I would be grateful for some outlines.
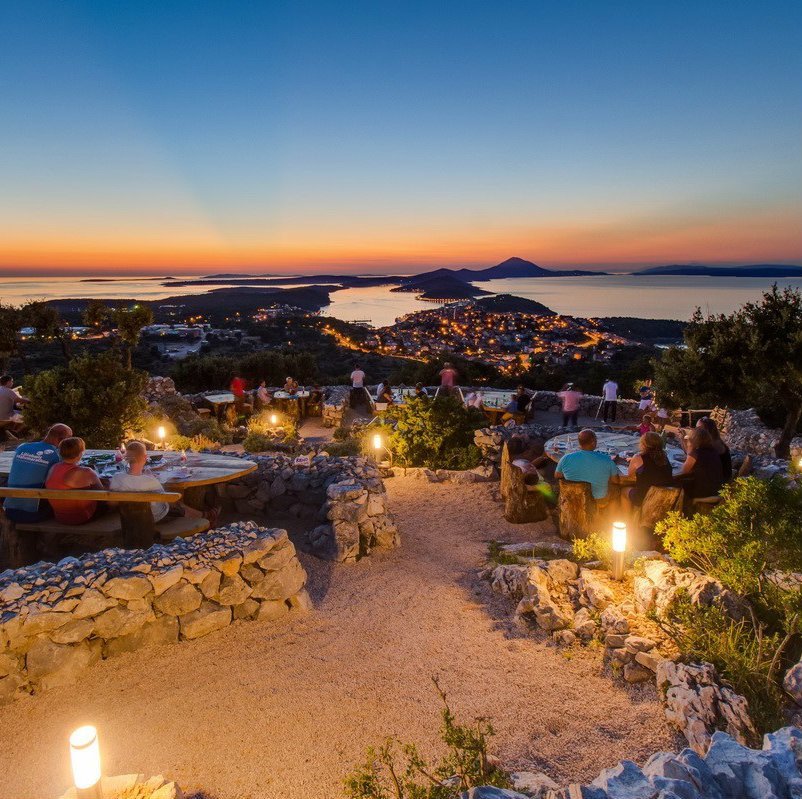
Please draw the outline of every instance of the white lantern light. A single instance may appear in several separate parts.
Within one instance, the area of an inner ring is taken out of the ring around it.
[[[272,414],[270,417],[270,423],[275,426],[278,422],[278,418],[276,414]]]
[[[70,753],[74,784],[80,796],[100,796],[101,767],[99,747],[96,727],[89,725],[77,728],[69,737]]]
[[[382,448],[382,442],[381,435],[377,433],[373,438],[373,445],[374,449],[378,450]]]
[[[612,547],[613,551],[622,553],[626,551],[627,528],[625,522],[614,522],[612,528]]]
[[[164,426],[159,426],[157,432],[159,439],[163,442],[166,436],[166,431]]]

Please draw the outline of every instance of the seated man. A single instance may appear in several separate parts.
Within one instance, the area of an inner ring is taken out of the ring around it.
[[[425,387],[421,383],[417,383],[415,387],[414,398],[424,398],[428,399],[429,395]]]
[[[50,427],[42,441],[31,442],[20,444],[15,451],[8,478],[8,486],[16,488],[44,488],[49,469],[59,461],[59,444],[65,439],[72,436],[72,430],[65,424],[56,424]],[[9,497],[4,500],[4,509],[7,517],[15,522],[37,522],[52,516],[52,510],[46,501],[34,499],[25,499]]]
[[[78,437],[68,437],[60,442],[59,453],[61,460],[50,468],[45,484],[45,488],[60,490],[92,489],[105,490],[98,474],[91,468],[79,465],[85,450],[84,440]],[[55,518],[60,523],[70,525],[79,525],[89,521],[101,512],[102,505],[93,500],[50,500]]]
[[[6,422],[5,428],[15,432],[21,430],[23,426],[22,418],[17,410],[17,406],[28,403],[28,399],[21,396],[13,389],[13,377],[9,375],[3,375],[0,379],[0,422]]]
[[[555,475],[557,479],[564,479],[572,481],[582,481],[590,483],[593,497],[602,504],[606,504],[610,479],[619,475],[618,469],[608,454],[596,451],[597,437],[591,429],[584,429],[578,435],[579,451],[571,452],[564,455],[557,464]]]
[[[128,492],[149,492],[164,493],[164,489],[160,481],[152,474],[145,471],[147,460],[147,453],[145,445],[139,441],[131,441],[126,446],[125,459],[128,465],[128,472],[117,472],[111,479],[109,489],[113,491]],[[167,502],[152,502],[151,506],[154,522],[158,523],[169,514],[194,518],[200,518],[203,514],[199,510],[186,506],[181,501],[171,507]]]

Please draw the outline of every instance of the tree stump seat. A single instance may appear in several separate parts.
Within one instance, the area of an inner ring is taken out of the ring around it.
[[[684,500],[684,492],[681,486],[651,486],[648,490],[640,508],[639,521],[639,526],[653,531],[657,523],[667,516],[670,511],[682,511]]]
[[[537,484],[527,484],[524,472],[512,463],[508,446],[505,442],[502,452],[500,492],[505,504],[504,511],[504,519],[511,523],[518,524],[542,521],[549,517],[549,510],[545,500]]]
[[[599,513],[598,504],[593,497],[590,483],[582,481],[571,481],[563,479],[558,479],[559,493],[558,505],[559,511],[559,533],[561,537],[566,539],[585,538],[594,531]]]

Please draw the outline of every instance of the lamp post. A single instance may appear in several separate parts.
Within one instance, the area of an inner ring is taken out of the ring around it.
[[[623,579],[627,532],[626,524],[623,522],[614,522],[612,526],[612,578],[619,581]]]
[[[86,725],[75,729],[69,737],[70,755],[74,783],[78,799],[103,799],[102,795],[100,754],[96,727],[90,725]]]
[[[388,461],[390,468],[392,465],[392,453],[389,448],[384,445],[382,439],[381,434],[377,433],[373,435],[373,447],[377,454],[378,459],[378,452],[383,450],[387,453],[388,457]]]

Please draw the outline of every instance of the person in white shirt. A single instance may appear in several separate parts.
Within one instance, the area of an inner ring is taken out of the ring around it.
[[[376,391],[376,401],[381,401],[381,397],[384,392],[385,386],[385,382],[382,382],[378,384]]]
[[[125,460],[128,466],[128,471],[115,473],[109,482],[109,490],[124,492],[147,492],[164,493],[164,488],[158,479],[152,474],[145,471],[147,460],[147,453],[145,445],[139,441],[131,441],[126,446]],[[166,502],[151,502],[151,510],[156,524],[166,517],[170,511],[170,505]],[[204,515],[200,511],[178,502],[176,506],[177,515],[198,518]]]
[[[482,409],[483,405],[483,398],[482,391],[470,391],[465,398],[465,406],[471,408]]]
[[[608,421],[608,416],[611,422],[615,422],[617,413],[617,400],[618,384],[610,378],[603,384],[603,419],[606,424]]]
[[[366,376],[364,372],[359,365],[356,365],[350,376],[352,381],[352,387],[360,389],[364,387],[364,381]]]
[[[29,400],[19,395],[13,388],[13,377],[9,375],[3,375],[0,379],[0,421],[8,422],[5,426],[13,432],[16,432],[22,429],[23,425],[21,414],[17,412],[17,407],[21,405],[29,402]]]
[[[266,386],[266,381],[262,380],[259,385],[256,392],[260,407],[266,406],[270,404],[272,400],[272,397]]]

